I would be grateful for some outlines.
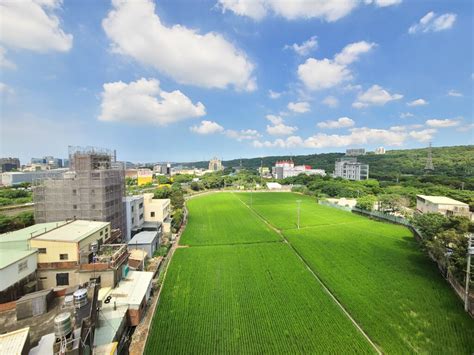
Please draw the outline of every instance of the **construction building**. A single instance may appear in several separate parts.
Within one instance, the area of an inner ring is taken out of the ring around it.
[[[352,158],[345,157],[338,159],[335,163],[335,168],[334,177],[339,177],[350,180],[367,180],[369,177],[369,165],[357,162],[357,158]]]
[[[4,172],[8,172],[21,169],[20,168],[20,162],[18,158],[14,158],[8,157],[10,158],[0,158],[0,173]]]
[[[78,219],[96,221],[110,222],[113,230],[113,237],[120,237],[120,233],[126,231],[122,199],[125,193],[124,171],[120,169],[115,169],[111,166],[115,158],[115,152],[91,147],[70,147],[69,152],[71,170],[58,177],[48,178],[33,182],[33,198],[35,205],[35,221],[39,223]]]
[[[277,161],[272,169],[272,174],[274,178],[279,179],[284,179],[284,178],[297,176],[301,174],[310,175],[317,175],[324,176],[326,175],[325,170],[321,169],[314,169],[309,165],[302,165],[296,166],[292,160],[286,160],[284,161]]]
[[[473,215],[471,214],[469,209],[469,205],[460,201],[448,197],[442,196],[436,196],[416,195],[417,201],[416,208],[418,212],[423,213],[438,213],[442,214],[446,216],[463,216],[472,219]]]
[[[223,164],[222,166],[222,161],[216,157],[215,157],[209,161],[209,169],[207,170],[214,171],[220,171],[224,169]]]
[[[351,149],[346,149],[346,156],[358,156],[365,155],[366,153],[364,148],[349,148]]]

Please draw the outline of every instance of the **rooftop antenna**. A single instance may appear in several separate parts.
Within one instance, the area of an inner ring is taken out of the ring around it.
[[[432,144],[430,141],[428,149],[428,154],[426,164],[424,170],[426,172],[433,172],[434,170],[434,168],[432,160]]]

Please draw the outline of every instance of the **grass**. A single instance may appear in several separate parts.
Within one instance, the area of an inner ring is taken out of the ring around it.
[[[281,237],[267,226],[250,210],[243,205],[233,194],[219,193],[199,197],[191,199],[187,203],[189,214],[188,224],[181,240],[180,244],[193,246],[202,245],[211,245],[234,244],[264,242],[273,241],[280,241]]]
[[[179,354],[251,354],[370,353],[372,348],[342,312],[315,281],[313,277],[285,243],[260,243],[235,245],[185,248],[177,250],[170,266],[158,308],[153,321],[152,335],[148,341],[146,353]]]

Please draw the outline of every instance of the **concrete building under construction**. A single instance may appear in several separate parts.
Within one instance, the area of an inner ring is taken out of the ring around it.
[[[38,180],[33,183],[33,195],[35,206],[35,223],[53,222],[74,219],[110,222],[113,231],[111,239],[115,239],[119,236],[119,232],[125,233],[125,222],[122,199],[125,194],[124,175],[123,169],[113,168],[116,160],[115,152],[108,150],[90,147],[69,147],[70,170],[64,173],[61,177]]]

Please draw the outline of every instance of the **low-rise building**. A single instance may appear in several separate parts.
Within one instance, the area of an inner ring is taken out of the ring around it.
[[[128,196],[123,198],[124,208],[125,211],[126,229],[124,240],[127,242],[132,238],[134,234],[138,233],[141,229],[145,220],[144,219],[144,199],[142,195],[136,195],[132,196]]]
[[[325,170],[321,169],[314,169],[309,165],[302,165],[296,166],[292,160],[286,160],[284,161],[277,161],[272,169],[272,174],[274,178],[279,179],[284,179],[284,178],[297,176],[301,174],[310,175],[317,175],[324,176],[326,175]]]
[[[134,236],[128,243],[129,250],[141,250],[145,252],[148,257],[152,257],[155,251],[159,249],[161,238],[161,231],[142,231]]]
[[[346,149],[346,156],[356,156],[365,155],[366,153],[364,148],[349,148],[351,149]]]
[[[44,170],[21,172],[6,172],[1,174],[1,184],[5,186],[12,186],[17,185],[23,183],[31,183],[35,181],[40,180],[52,178],[60,178],[69,169],[62,168],[60,169],[48,170]]]
[[[464,216],[471,219],[473,217],[469,210],[469,205],[451,198],[443,196],[437,196],[417,195],[417,203],[416,208],[418,212],[423,213],[440,213],[446,216]]]
[[[153,199],[154,193],[146,193],[143,195],[144,201],[144,216],[145,222],[158,222],[162,224],[163,232],[168,234],[171,230],[171,206],[170,199]]]
[[[20,162],[18,158],[14,158],[8,157],[10,158],[0,158],[0,173],[4,172],[8,172],[21,169],[20,168]]]
[[[377,155],[381,155],[385,154],[385,148],[383,147],[379,147],[375,149],[375,154]]]
[[[209,165],[208,170],[213,171],[220,171],[224,169],[224,166],[222,165],[222,161],[216,157],[215,157],[209,161]]]
[[[335,163],[335,168],[334,177],[340,177],[344,179],[353,180],[367,180],[369,177],[369,165],[357,162],[357,158],[349,158],[345,157],[347,158],[342,158],[338,159]]]

